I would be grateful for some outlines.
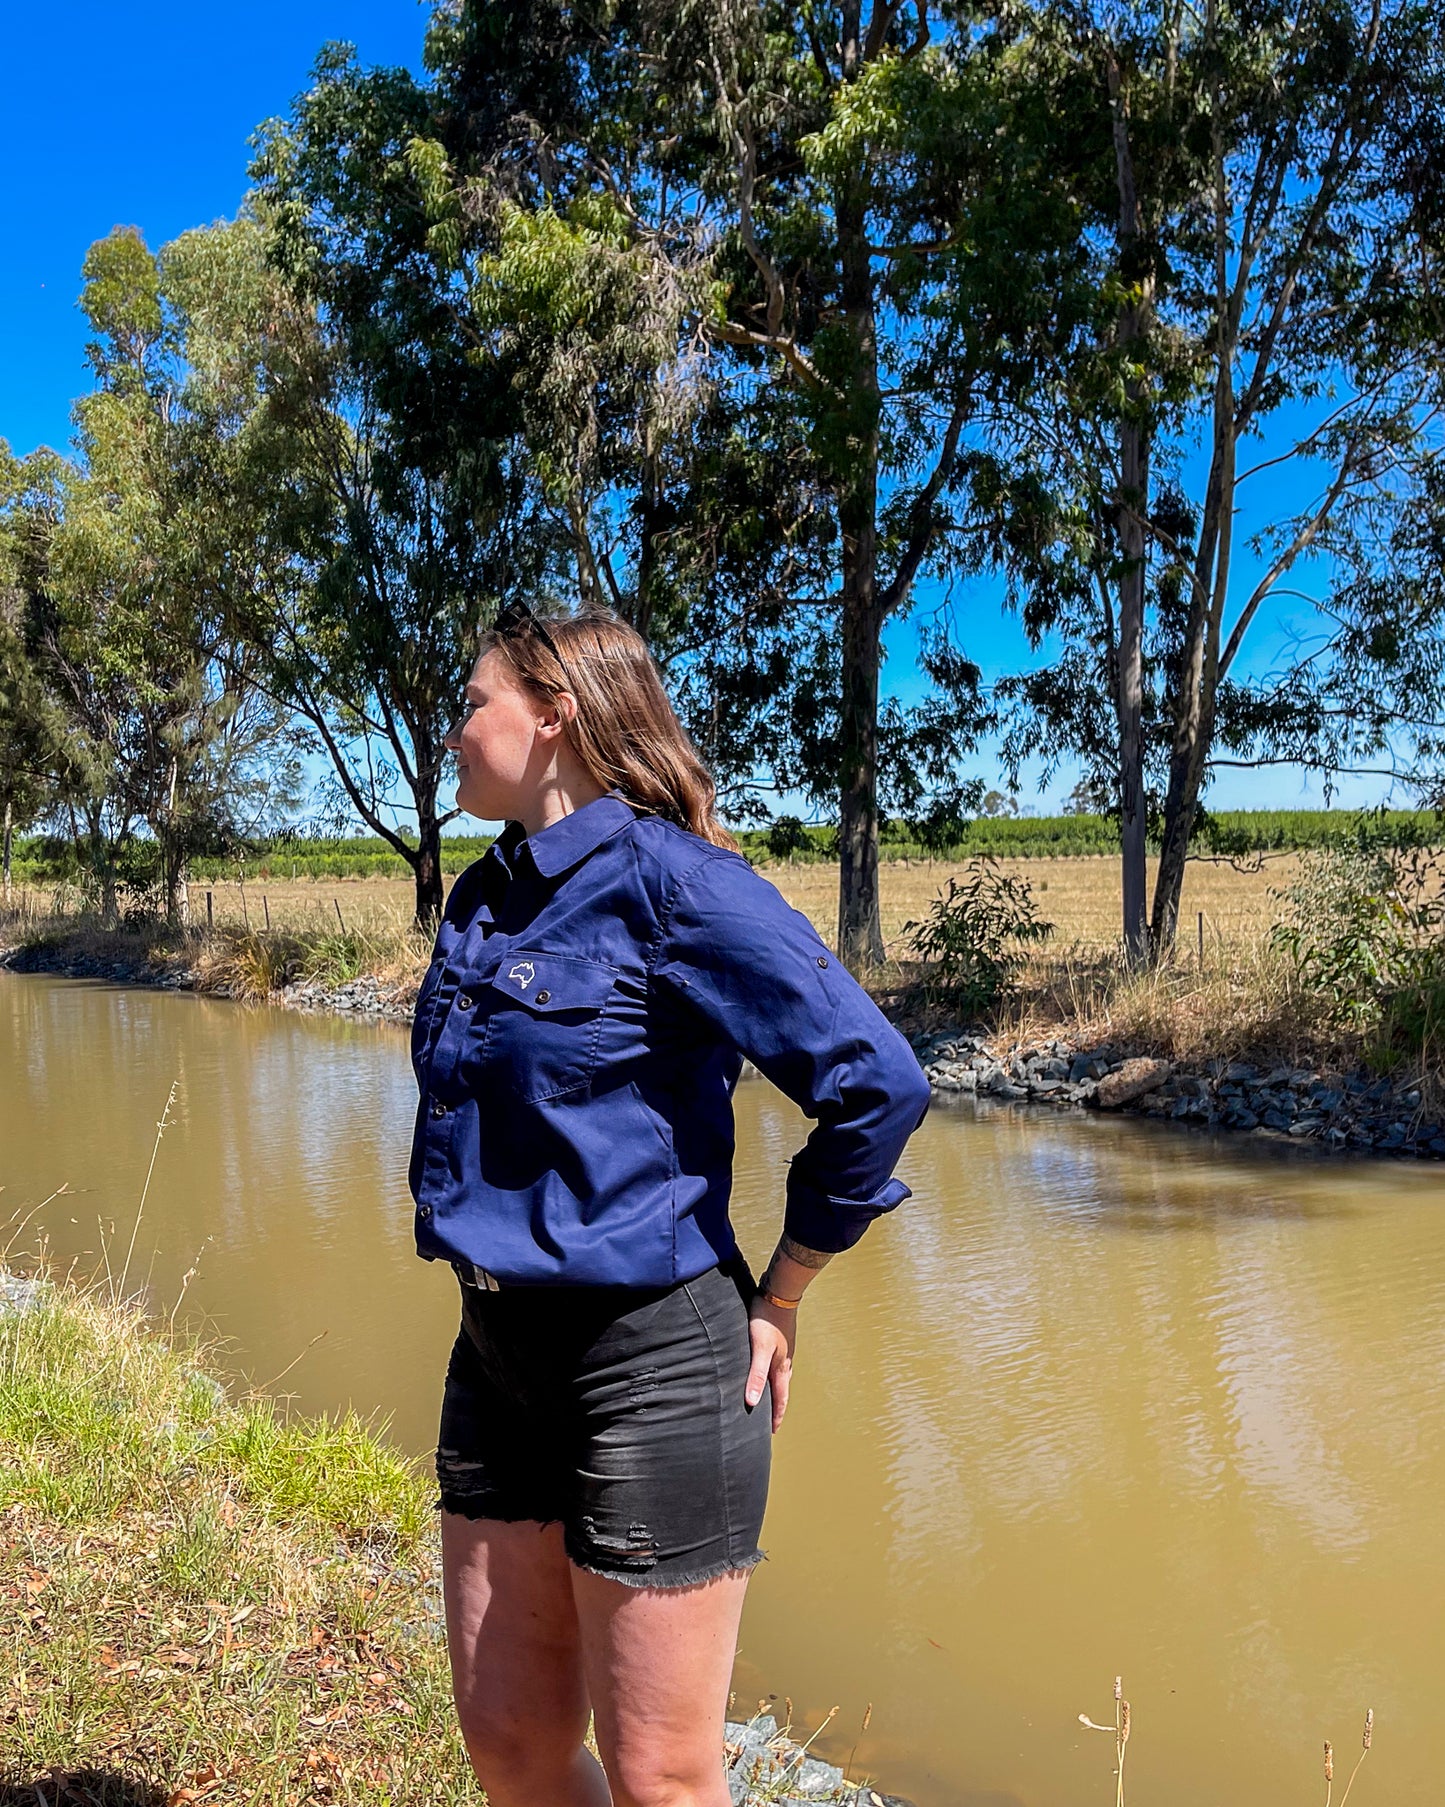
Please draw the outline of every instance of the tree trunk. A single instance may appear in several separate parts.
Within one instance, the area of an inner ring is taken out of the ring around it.
[[[878,425],[881,411],[872,276],[865,209],[858,193],[844,190],[837,203],[842,307],[854,345],[853,371],[835,406],[844,417],[836,423],[846,465],[836,473],[841,550],[842,606],[840,853],[838,953],[843,963],[856,977],[882,962],[877,795],[878,756],[877,741],[882,618],[877,577]],[[847,7],[843,63],[846,76],[858,66],[857,8]]]
[[[100,900],[102,920],[106,926],[115,927],[119,917],[117,887],[114,862],[104,834],[99,809],[86,808],[90,864]]]
[[[172,848],[166,849],[164,860],[165,902],[165,913],[168,924],[183,927],[187,925],[189,917],[187,861]]]
[[[3,849],[0,849],[0,884],[3,884],[3,895],[6,902],[10,901],[12,890],[13,809],[12,802],[7,798],[4,812],[3,831]]]
[[[1175,943],[1187,856],[1212,745],[1219,678],[1221,628],[1231,572],[1233,529],[1237,483],[1237,424],[1233,369],[1239,319],[1229,306],[1227,255],[1229,241],[1223,155],[1216,131],[1214,148],[1216,197],[1215,219],[1218,332],[1213,354],[1217,362],[1213,403],[1211,466],[1192,577],[1189,610],[1174,700],[1169,782],[1165,802],[1160,865],[1155,888],[1152,931],[1156,952],[1167,953]]]
[[[635,612],[632,624],[645,640],[650,640],[655,609],[656,580],[659,565],[657,540],[662,527],[662,500],[658,475],[658,459],[650,451],[643,460],[639,500],[639,528]]]
[[[418,808],[419,841],[413,864],[415,884],[415,920],[418,927],[428,933],[434,933],[441,916],[444,904],[444,889],[440,845],[440,830],[435,811],[434,796],[428,808]]]
[[[1121,471],[1123,495],[1118,531],[1125,564],[1120,586],[1116,705],[1119,737],[1119,792],[1122,852],[1122,924],[1126,957],[1132,965],[1142,964],[1148,957],[1146,846],[1147,821],[1144,782],[1143,705],[1143,633],[1146,575],[1146,554],[1143,516],[1148,490],[1148,443],[1141,425],[1125,421],[1121,437]]]
[[[171,762],[164,820],[156,831],[161,850],[165,916],[167,923],[173,926],[184,924],[186,913],[186,897],[185,890],[186,862],[175,827],[178,780],[178,760],[174,755]]]
[[[840,960],[857,976],[883,960],[879,898],[879,853],[877,807],[877,726],[881,624],[873,599],[849,598],[846,589],[843,628],[842,713],[843,780],[840,801],[840,886],[838,943]]]
[[[1160,862],[1155,889],[1152,933],[1155,945],[1163,953],[1173,947],[1177,933],[1182,885],[1201,791],[1207,752],[1213,733],[1212,697],[1207,709],[1196,711],[1197,731],[1191,735],[1181,757],[1171,760],[1170,786],[1166,800]]]
[[[1169,782],[1165,802],[1160,864],[1155,887],[1152,933],[1156,949],[1163,953],[1174,946],[1188,853],[1213,740],[1219,679],[1220,629],[1230,573],[1236,468],[1232,386],[1226,362],[1219,375],[1216,414],[1216,441],[1209,500],[1200,540],[1206,555],[1195,562],[1196,601],[1189,616],[1174,705]],[[1212,564],[1212,583],[1203,590]]]
[[[1147,569],[1150,434],[1145,381],[1136,378],[1127,385],[1125,410],[1120,420],[1120,487],[1115,528],[1124,565],[1120,581],[1116,681],[1122,857],[1122,926],[1126,956],[1131,964],[1142,964],[1148,957],[1146,850],[1147,821],[1144,782],[1143,688],[1143,638]],[[1121,313],[1119,343],[1133,345],[1147,329],[1153,300],[1153,273],[1137,265],[1136,253],[1143,225],[1133,163],[1128,96],[1118,60],[1111,52],[1107,66],[1119,200],[1119,245],[1124,275],[1138,286],[1138,298]]]

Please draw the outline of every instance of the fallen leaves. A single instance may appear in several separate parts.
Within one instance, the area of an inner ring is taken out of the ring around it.
[[[187,1807],[191,1804],[202,1799],[220,1784],[223,1779],[221,1773],[214,1764],[209,1764],[188,1774],[183,1778],[182,1785],[174,1789],[167,1798],[167,1807]]]

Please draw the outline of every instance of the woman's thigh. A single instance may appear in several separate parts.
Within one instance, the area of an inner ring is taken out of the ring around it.
[[[533,1727],[542,1726],[549,1744],[577,1749],[585,1736],[589,1706],[570,1565],[564,1552],[561,1525],[474,1519],[442,1512],[443,1587],[449,1647],[458,1709],[469,1746],[491,1746],[529,1740]]]
[[[572,1580],[587,1687],[593,1704],[597,1743],[617,1807],[676,1800],[723,1807],[729,1798],[722,1768],[726,1704],[749,1571],[734,1572],[694,1586],[674,1588],[635,1587],[574,1566]]]

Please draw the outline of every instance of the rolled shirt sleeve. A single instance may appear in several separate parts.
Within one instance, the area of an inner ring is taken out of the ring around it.
[[[817,1124],[789,1169],[784,1228],[789,1237],[819,1252],[838,1253],[856,1243],[873,1220],[911,1195],[892,1169],[929,1106],[929,1086],[909,1045],[828,949],[809,922],[739,856],[715,849],[676,880],[653,978],[698,1011]]]

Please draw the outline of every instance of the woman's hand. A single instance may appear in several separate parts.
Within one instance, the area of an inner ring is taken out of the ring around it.
[[[753,1301],[750,1310],[751,1365],[745,1389],[745,1399],[749,1408],[757,1405],[767,1384],[771,1383],[772,1431],[776,1433],[786,1412],[796,1333],[797,1311],[772,1306],[759,1294]]]

